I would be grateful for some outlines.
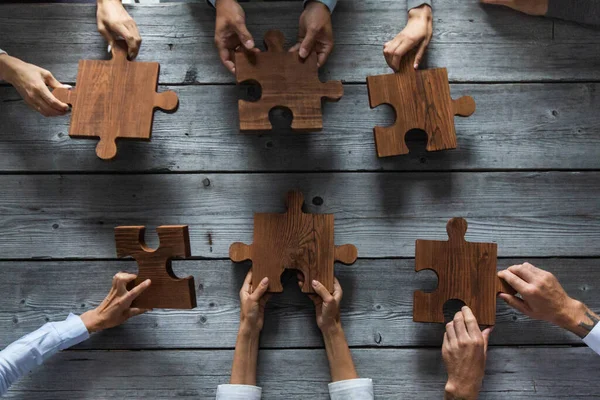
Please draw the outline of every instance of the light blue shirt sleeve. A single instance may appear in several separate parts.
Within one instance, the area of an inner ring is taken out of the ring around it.
[[[334,12],[332,11],[334,10],[338,0],[304,0],[304,7],[308,1],[318,1],[324,4],[329,8],[330,12]],[[207,0],[214,8],[217,0]]]
[[[24,375],[28,373],[58,351],[66,349],[83,341],[89,337],[89,332],[79,316],[70,314],[65,321],[47,323],[37,330],[17,340],[0,352],[0,395],[5,394],[11,385]]]
[[[432,4],[431,0],[408,0],[408,5],[407,9],[410,10],[417,7],[424,5],[429,5],[431,8]]]
[[[334,382],[329,384],[329,391],[331,400],[374,400],[373,385],[371,379],[362,378],[364,379],[353,379]]]
[[[329,390],[331,400],[370,400],[374,399],[372,379],[352,379],[330,383]],[[261,400],[262,389],[260,387],[248,385],[236,385],[229,384],[225,385],[219,385],[217,389],[216,400]]]
[[[593,350],[598,354],[600,355],[600,323],[599,322],[594,328],[583,340],[585,344],[586,344]]]
[[[0,51],[0,55],[5,54],[7,54],[5,50],[4,52],[1,48]]]

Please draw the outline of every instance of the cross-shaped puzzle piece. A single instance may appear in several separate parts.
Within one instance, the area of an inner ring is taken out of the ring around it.
[[[399,73],[367,77],[370,106],[374,108],[383,104],[388,104],[394,108],[396,115],[396,121],[394,125],[387,127],[374,127],[375,143],[379,157],[384,157],[407,154],[409,150],[405,142],[405,134],[412,129],[422,129],[428,136],[426,151],[436,151],[456,148],[457,144],[454,115],[467,117],[474,113],[476,107],[473,98],[466,96],[454,101],[451,97],[448,74],[445,68],[423,70],[415,71],[414,66],[414,53],[402,57]]]
[[[280,281],[281,275],[285,269],[296,269],[304,274],[304,282],[302,293],[315,293],[311,285],[312,280],[317,280],[333,293],[334,277],[334,262],[338,261],[348,265],[354,263],[357,257],[357,248],[352,245],[334,246],[334,214],[306,214],[301,211],[304,201],[301,193],[294,191],[288,193],[286,202],[288,209],[286,213],[280,214],[256,213],[254,217],[254,243],[250,245],[239,243],[233,243],[230,247],[230,259],[236,263],[252,259],[253,283],[254,289],[265,276],[269,278],[269,292],[282,292],[283,288]]]
[[[317,131],[323,128],[321,98],[337,101],[343,96],[342,82],[338,81],[321,82],[318,76],[317,55],[313,51],[303,62],[297,52],[290,52],[284,51],[285,38],[280,31],[272,30],[267,32],[264,39],[268,51],[257,53],[239,51],[235,53],[236,67],[236,79],[238,83],[250,81],[260,84],[262,97],[254,102],[239,100],[240,131],[258,131],[271,130],[272,126],[269,120],[269,113],[273,108],[280,107],[288,108],[293,113],[292,129],[299,131]]]
[[[127,60],[127,44],[123,41],[117,41],[112,49],[113,58],[109,60],[80,60],[77,79],[77,87],[72,90],[57,88],[52,92],[58,99],[72,106],[72,114],[69,135],[73,137],[91,138],[100,137],[95,153],[102,159],[113,159],[117,152],[116,139],[121,138],[150,140],[154,109],[172,111],[178,106],[178,96],[172,91],[157,93],[159,70],[159,64],[155,62],[136,62]]]
[[[514,290],[497,276],[497,243],[471,243],[464,240],[467,229],[467,221],[461,218],[452,218],[447,225],[448,241],[416,240],[416,248],[415,271],[430,270],[435,271],[438,277],[438,286],[435,292],[429,293],[418,291],[414,292],[413,317],[414,322],[444,322],[443,306],[448,300],[455,299],[460,300],[471,308],[480,325],[494,325],[496,314],[496,297],[499,292],[514,294]]]
[[[177,278],[173,272],[170,260],[175,257],[191,257],[189,233],[187,226],[161,226],[157,228],[158,235],[160,242],[159,248],[154,250],[147,247],[144,241],[145,226],[123,226],[115,228],[115,238],[118,257],[131,256],[137,261],[139,268],[136,280],[130,284],[130,289],[146,280],[151,278],[151,285],[134,300],[131,307],[151,308],[191,309],[196,307],[196,299],[194,277]]]

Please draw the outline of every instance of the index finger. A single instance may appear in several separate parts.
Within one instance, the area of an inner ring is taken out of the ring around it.
[[[51,93],[48,87],[44,86],[41,90],[40,94],[45,103],[49,105],[52,108],[57,111],[61,114],[67,113],[69,107],[67,104],[60,101]]]
[[[525,262],[525,263],[518,265],[511,266],[507,269],[512,272],[528,283],[534,281],[536,277],[540,270],[529,263]]]
[[[242,287],[242,291],[250,293],[252,278],[252,270],[250,269],[247,274],[244,280]]]
[[[150,279],[147,279],[141,283],[128,292],[126,296],[126,300],[130,302],[131,302],[135,299],[152,284]]]
[[[500,278],[505,280],[512,288],[516,290],[516,292],[521,293],[528,287],[528,283],[515,274],[510,270],[507,269],[499,272],[498,275]]]
[[[223,64],[231,73],[235,73],[235,71],[234,52],[224,47],[219,47],[218,50],[219,56]]]
[[[343,291],[341,285],[336,277],[335,279],[334,277],[334,289],[333,296],[335,300],[339,303],[341,300],[343,295]]]

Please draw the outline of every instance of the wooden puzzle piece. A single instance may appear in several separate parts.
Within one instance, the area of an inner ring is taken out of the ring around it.
[[[512,288],[497,276],[497,243],[471,243],[464,240],[467,229],[467,221],[461,218],[452,218],[447,225],[448,241],[416,240],[416,248],[415,271],[432,270],[438,275],[438,286],[435,292],[429,293],[418,291],[414,292],[413,317],[414,322],[444,322],[443,307],[448,300],[459,299],[472,309],[480,325],[494,325],[496,314],[496,295],[501,292],[514,294]]]
[[[317,131],[322,129],[322,98],[337,101],[343,96],[343,87],[340,81],[321,82],[318,76],[317,55],[313,52],[303,62],[300,58],[297,51],[291,53],[284,50],[285,36],[279,31],[271,30],[266,33],[264,40],[268,51],[259,53],[240,51],[235,53],[236,67],[236,79],[238,83],[251,81],[260,85],[262,94],[260,100],[253,102],[239,100],[240,131],[252,131],[271,130],[272,126],[269,120],[269,112],[275,107],[286,107],[293,113],[291,128],[298,131]]]
[[[136,62],[127,60],[127,44],[123,41],[117,41],[113,47],[111,60],[80,60],[76,88],[72,90],[57,88],[52,92],[58,99],[72,106],[72,115],[69,136],[80,138],[100,138],[96,151],[97,156],[103,159],[113,159],[117,152],[116,140],[120,138],[150,140],[154,109],[161,109],[167,111],[175,110],[178,105],[178,96],[172,91],[157,93],[159,70],[159,62]]]
[[[282,214],[255,213],[254,218],[254,243],[250,245],[239,243],[233,243],[230,247],[230,257],[232,261],[237,262],[252,260],[253,280],[252,284],[254,288],[265,277],[269,278],[269,292],[282,292],[283,288],[280,281],[281,275],[285,269],[296,269],[304,274],[304,284],[301,292],[308,293],[314,293],[311,283],[314,278],[322,283],[329,291],[333,293],[334,277],[334,262],[338,261],[348,265],[354,263],[357,257],[357,248],[352,245],[334,246],[334,214],[306,214],[302,212],[303,196],[299,191],[288,192],[286,204],[289,210]]]
[[[387,127],[374,127],[375,143],[379,157],[384,157],[407,154],[409,150],[405,142],[405,134],[412,129],[422,129],[428,136],[426,151],[436,151],[457,148],[456,132],[454,122],[454,115],[468,117],[474,113],[476,106],[473,98],[466,96],[455,100],[451,98],[448,74],[445,68],[422,70],[415,71],[414,64],[415,52],[402,58],[400,71],[394,74],[371,76],[367,77],[370,106],[373,108],[386,103],[395,109],[396,121],[394,125]]]
[[[175,257],[191,257],[189,233],[187,226],[161,226],[157,228],[158,235],[160,242],[159,248],[154,250],[147,247],[144,240],[145,226],[123,226],[115,228],[115,238],[118,257],[132,256],[137,262],[139,267],[137,278],[128,288],[130,289],[146,280],[151,279],[151,286],[133,301],[132,307],[153,308],[191,309],[196,307],[196,299],[194,277],[177,278],[173,272],[170,260]]]

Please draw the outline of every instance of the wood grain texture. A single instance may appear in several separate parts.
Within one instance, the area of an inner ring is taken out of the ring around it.
[[[130,320],[120,327],[96,334],[76,348],[81,349],[131,349],[234,348],[239,322],[239,292],[250,264],[236,265],[228,260],[175,260],[172,265],[177,276],[193,276],[196,283],[197,307],[191,310],[155,310]],[[410,258],[390,260],[359,259],[353,266],[336,266],[335,274],[345,292],[341,307],[341,317],[348,342],[351,346],[372,347],[388,347],[441,346],[445,326],[438,324],[413,323],[413,292],[417,290],[432,291],[437,287],[437,277],[430,271],[414,273],[415,260]],[[80,314],[99,305],[109,291],[112,278],[118,271],[137,272],[136,261],[0,261],[3,278],[0,285],[0,349],[49,321],[63,321],[70,312]],[[282,277],[284,292],[272,296],[266,306],[264,327],[261,337],[261,346],[269,348],[322,347],[322,336],[316,324],[314,306],[310,299],[299,289],[295,273],[286,273]],[[514,259],[499,259],[498,268],[503,269],[526,260],[553,273],[571,296],[585,303],[594,311],[600,311],[600,259],[533,259],[522,257]],[[582,342],[577,336],[545,322],[532,320],[507,306],[503,301],[498,301],[496,325],[491,340],[492,345],[536,345],[545,344],[578,345]]]
[[[553,21],[541,18],[531,18],[500,7],[486,7],[474,1],[449,0],[435,7],[434,37],[428,53],[428,65],[448,67],[451,81],[495,82],[504,81],[591,81],[600,79],[600,55],[595,44],[552,40]],[[97,31],[94,5],[30,5],[24,6],[7,4],[0,11],[0,37],[11,39],[2,42],[7,51],[54,72],[60,81],[75,82],[77,60],[103,58],[107,46]],[[140,29],[144,41],[139,59],[161,62],[161,83],[234,83],[234,78],[221,64],[214,48],[214,13],[203,3],[127,7]],[[404,1],[382,0],[353,0],[339,5],[333,15],[336,48],[322,72],[322,78],[342,80],[346,82],[364,82],[365,76],[389,73],[382,54],[382,45],[401,30],[406,20],[406,5]],[[249,29],[255,38],[261,38],[268,29],[281,29],[288,38],[296,38],[300,9],[295,2],[255,2],[244,5]],[[69,15],[70,29],[65,30],[65,15]],[[464,60],[478,60],[465,68]],[[43,31],[34,27],[44,26]]]
[[[448,241],[433,241],[420,239],[416,241],[415,271],[431,270],[435,272],[438,278],[438,286],[435,291],[428,293],[419,290],[414,293],[413,308],[413,321],[418,322],[430,322],[445,323],[443,310],[445,303],[450,300],[459,300],[471,308],[479,324],[487,326],[495,325],[496,316],[496,295],[501,292],[514,294],[513,290],[497,276],[497,243],[471,243],[464,240],[467,232],[467,221],[461,218],[452,218],[447,225]]]
[[[254,53],[239,51],[235,53],[236,69],[236,79],[238,83],[251,82],[257,83],[261,90],[261,98],[255,101],[239,100],[240,131],[265,131],[273,128],[269,119],[269,112],[276,107],[283,107],[290,110],[293,116],[291,126],[293,130],[306,132],[319,131],[323,128],[323,121],[321,109],[322,99],[337,101],[343,96],[342,82],[338,81],[320,82],[318,75],[317,54],[313,51],[305,60],[301,60],[297,52],[289,52],[284,50],[285,37],[281,31],[271,30],[265,34],[266,52]]]
[[[4,259],[49,257],[60,258],[112,258],[114,246],[113,227],[123,225],[159,226],[165,223],[190,225],[190,242],[196,256],[226,259],[230,244],[237,241],[252,243],[253,215],[256,210],[286,211],[280,196],[292,187],[302,192],[307,199],[306,212],[335,214],[337,243],[352,243],[360,249],[362,257],[413,257],[416,238],[446,239],[444,227],[449,217],[459,215],[469,218],[470,228],[467,241],[487,241],[492,231],[502,257],[599,256],[597,242],[600,238],[600,177],[598,172],[432,173],[217,174],[67,175],[6,175],[0,177],[0,185],[12,189],[0,192],[0,234],[4,239],[0,244],[0,253]]]
[[[437,151],[457,148],[456,130],[454,123],[454,115],[467,117],[475,113],[475,102],[472,97],[464,96],[456,100],[451,99],[447,70],[444,68],[430,69],[415,71],[414,66],[415,53],[412,52],[402,58],[400,69],[397,73],[367,77],[370,107],[374,108],[384,104],[390,105],[395,111],[396,119],[394,125],[387,127],[377,126],[373,129],[378,157],[385,157],[408,154],[409,150],[405,142],[405,134],[412,129],[424,130],[428,137],[426,151]]]
[[[233,351],[84,352],[63,352],[14,386],[8,394],[8,399],[47,399],[143,398],[162,399],[187,398],[214,399],[217,385],[228,382]],[[537,347],[533,348],[492,348],[488,351],[486,375],[479,399],[564,399],[592,399],[600,390],[600,385],[593,375],[600,367],[600,358],[588,348]],[[373,378],[376,399],[441,399],[446,378],[439,348],[426,349],[353,349],[352,354],[359,376]],[[293,350],[261,350],[259,354],[257,384],[263,387],[262,399],[329,399],[327,385],[331,379],[324,349],[297,349]]]
[[[255,213],[254,218],[254,243],[250,245],[238,242],[231,244],[228,256],[235,262],[252,261],[253,280],[252,285],[255,290],[264,277],[269,277],[268,292],[279,293],[283,291],[280,279],[285,269],[295,269],[302,273],[304,278],[302,293],[315,293],[311,283],[316,280],[323,284],[332,294],[334,289],[334,262],[338,261],[348,265],[354,263],[357,258],[357,248],[352,245],[335,246],[334,233],[334,214],[308,214],[301,211],[305,200],[301,192],[292,191],[287,194],[286,203],[287,210],[284,214]]]
[[[237,107],[231,107],[240,95],[236,86],[192,86],[164,87],[161,91],[176,89],[181,101],[176,117],[163,113],[155,113],[151,142],[124,141],[119,144],[119,156],[107,164],[94,155],[95,142],[69,139],[69,117],[60,117],[49,120],[30,110],[13,88],[0,87],[0,171],[9,172],[85,171],[156,172],[225,171],[394,171],[526,169],[600,169],[600,141],[596,112],[600,107],[600,84],[584,84],[544,84],[450,85],[453,95],[471,95],[476,98],[478,111],[469,118],[459,118],[455,120],[460,142],[457,150],[444,152],[425,152],[423,136],[409,135],[410,154],[402,157],[376,158],[372,129],[376,125],[388,125],[394,122],[394,111],[389,107],[383,106],[370,110],[366,85],[346,85],[344,97],[337,103],[325,103],[323,110],[327,123],[320,135],[294,135],[289,128],[289,119],[285,113],[274,113],[275,132],[259,136],[239,134]]]
[[[135,259],[139,267],[137,278],[128,287],[129,291],[147,279],[151,279],[151,286],[142,292],[132,303],[132,307],[150,309],[157,308],[190,309],[196,307],[196,299],[194,277],[179,278],[172,272],[171,259],[175,257],[190,257],[191,253],[188,226],[161,226],[157,228],[159,243],[158,249],[152,249],[147,246],[144,239],[145,227],[141,226],[121,226],[115,228],[115,239],[118,258],[130,256]]]
[[[116,41],[112,49],[113,59],[108,61],[80,60],[76,89],[57,88],[52,92],[56,98],[72,106],[71,122],[69,136],[79,138],[100,138],[95,152],[99,158],[106,160],[114,158],[117,153],[116,139],[143,139],[150,140],[154,109],[173,111],[178,105],[178,97],[173,91],[156,93],[160,64],[129,61],[127,57],[127,44],[123,41]]]

